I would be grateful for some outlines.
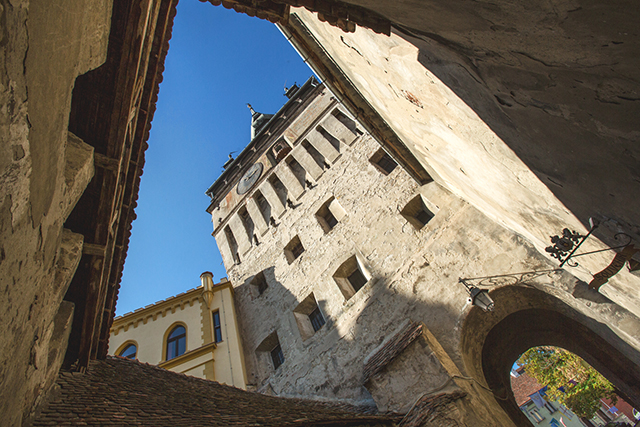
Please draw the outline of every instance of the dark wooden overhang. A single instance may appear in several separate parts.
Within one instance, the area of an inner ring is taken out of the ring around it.
[[[369,9],[339,0],[209,0],[199,0],[203,2],[207,1],[216,6],[221,5],[228,9],[232,9],[238,12],[284,25],[288,22],[290,6],[297,7],[304,7],[312,12],[316,12],[319,20],[339,28],[346,32],[354,32],[357,25],[367,28],[379,33],[390,35],[391,23],[388,19]]]
[[[113,8],[107,60],[102,66],[77,78],[73,93],[69,125],[69,130],[95,149],[95,175],[64,226],[84,236],[83,256],[64,299],[75,303],[75,313],[65,363],[67,367],[74,365],[82,371],[91,359],[107,357],[109,330],[112,322],[129,239],[144,161],[144,156],[160,84],[178,0],[115,0]]]

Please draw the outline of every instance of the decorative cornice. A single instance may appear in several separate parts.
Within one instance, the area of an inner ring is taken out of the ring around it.
[[[217,346],[215,342],[211,342],[202,346],[198,348],[187,352],[179,356],[174,358],[167,361],[161,362],[158,366],[165,369],[171,369],[179,365],[194,359],[205,354],[209,351],[215,350]]]
[[[157,314],[162,314],[168,310],[172,310],[178,307],[188,304],[192,306],[194,301],[199,300],[202,292],[202,286],[196,287],[185,292],[157,302],[115,318],[111,328],[112,333],[116,333],[118,329],[123,327],[126,329],[140,321],[144,322],[145,318],[152,317],[157,318]],[[227,280],[214,285],[213,289],[214,293],[224,289],[229,288],[233,297],[234,291],[231,282]]]

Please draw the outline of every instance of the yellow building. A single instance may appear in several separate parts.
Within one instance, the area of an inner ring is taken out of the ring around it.
[[[111,330],[109,346],[109,354],[125,357],[160,366],[170,370],[246,389],[246,377],[243,356],[233,300],[234,292],[231,282],[224,278],[218,283],[214,285],[211,272],[206,272],[201,275],[202,285],[197,288],[115,318]]]

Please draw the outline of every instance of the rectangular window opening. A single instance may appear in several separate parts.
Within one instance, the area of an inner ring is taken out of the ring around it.
[[[325,323],[325,319],[318,305],[313,293],[310,293],[303,301],[299,303],[297,307],[293,310],[293,314],[300,332],[301,337],[304,341],[310,338],[318,331],[322,328]]]
[[[367,270],[361,263],[357,256],[353,255],[343,263],[336,271],[333,276],[334,280],[343,294],[346,300],[350,299],[354,295],[367,284],[371,277],[370,273]]]
[[[216,311],[212,313],[213,324],[214,334],[214,342],[219,343],[217,342],[222,342],[222,336],[221,327],[220,316],[219,311]]]
[[[283,352],[279,343],[270,351],[272,362],[273,360],[274,369],[276,369],[284,363],[285,358]]]
[[[315,332],[316,332],[325,324],[325,320],[321,312],[320,311],[319,307],[316,306],[314,310],[308,316],[314,331]]]
[[[416,230],[422,229],[435,215],[427,208],[421,195],[417,195],[404,207],[400,213],[407,221],[413,225]]]
[[[376,168],[385,175],[389,174],[399,165],[391,158],[392,157],[381,148],[377,150],[369,160],[372,164]]]
[[[315,215],[318,222],[326,234],[331,231],[346,214],[346,212],[334,197],[331,197],[322,205]]]
[[[356,292],[360,289],[366,284],[367,280],[363,273],[361,272],[359,268],[355,268],[357,269],[350,275],[348,277],[349,282]]]
[[[287,245],[284,250],[285,256],[289,264],[290,264],[302,254],[305,250],[297,234]]]
[[[250,283],[253,287],[254,286],[257,292],[257,296],[261,295],[265,292],[268,287],[268,284],[263,270],[260,273],[256,274]]]

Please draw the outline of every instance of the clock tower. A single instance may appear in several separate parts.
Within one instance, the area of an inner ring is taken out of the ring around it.
[[[298,205],[300,198],[311,188],[330,163],[339,157],[340,142],[349,144],[356,138],[355,123],[328,90],[312,76],[301,86],[294,85],[286,90],[287,102],[276,114],[265,114],[257,112],[248,104],[252,115],[251,132],[251,141],[235,159],[231,158],[224,166],[225,170],[205,193],[212,199],[207,211],[212,215],[213,232],[230,279],[233,283],[235,267],[243,262],[248,252],[264,240],[266,233],[275,231],[281,217],[289,210]]]

